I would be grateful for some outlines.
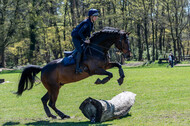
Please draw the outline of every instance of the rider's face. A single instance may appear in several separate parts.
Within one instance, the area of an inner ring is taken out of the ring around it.
[[[98,18],[98,16],[93,16],[92,19],[94,23]]]

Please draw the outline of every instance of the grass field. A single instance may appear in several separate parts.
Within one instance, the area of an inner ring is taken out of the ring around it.
[[[24,92],[23,96],[17,98],[12,92],[16,91],[17,87],[17,83],[19,78],[19,73],[0,74],[0,78],[3,78],[10,83],[0,84],[0,125],[35,125],[39,126],[44,125],[50,125],[54,126],[56,125],[73,126],[75,125],[86,126],[90,125],[95,126],[105,126],[109,125],[118,126],[143,126],[141,125],[150,126],[161,126],[165,125],[172,126],[186,125],[190,125],[190,67],[176,67],[172,68],[160,67],[155,67],[150,68],[146,67],[134,68],[123,67],[126,77],[123,85],[121,86],[118,85],[117,80],[119,78],[118,69],[114,69],[108,70],[113,73],[114,77],[110,81],[104,85],[94,85],[95,80],[99,77],[104,78],[99,76],[93,76],[89,78],[76,83],[65,85],[61,88],[57,103],[57,107],[65,113],[71,116],[71,119],[62,120],[59,118],[54,120],[47,118],[42,106],[41,101],[41,97],[46,93],[46,89],[44,88],[42,84],[35,86],[32,90]],[[136,94],[136,101],[129,113],[129,115],[123,118],[105,122],[92,124],[85,118],[79,109],[80,104],[87,98],[90,97],[97,99],[102,99],[106,100],[110,99],[114,96],[122,92],[123,91],[130,91]]]

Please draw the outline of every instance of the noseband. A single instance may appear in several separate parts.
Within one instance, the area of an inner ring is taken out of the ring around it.
[[[122,47],[120,48],[124,49],[124,45],[123,45],[122,41],[125,37],[123,34],[120,36],[119,44],[120,42]],[[128,44],[129,51],[130,49],[129,45],[130,45],[127,38],[129,37],[127,36],[126,36],[125,43]]]

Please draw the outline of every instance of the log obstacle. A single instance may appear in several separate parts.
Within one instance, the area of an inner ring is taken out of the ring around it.
[[[92,123],[97,122],[101,122],[118,118],[125,116],[126,116],[133,105],[135,101],[135,96],[137,95],[131,92],[125,91],[117,95],[110,100],[97,100],[90,97],[84,100],[81,104],[79,108],[81,110],[85,117],[89,119]]]
[[[5,79],[0,79],[0,83],[1,83],[5,82]]]

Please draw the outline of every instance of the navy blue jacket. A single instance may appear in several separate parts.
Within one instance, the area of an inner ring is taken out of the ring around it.
[[[87,37],[90,37],[91,33],[91,32],[93,29],[93,24],[89,18],[84,20],[77,26],[76,27],[72,32],[71,34],[73,38],[74,37],[79,38],[83,41],[85,41]]]

